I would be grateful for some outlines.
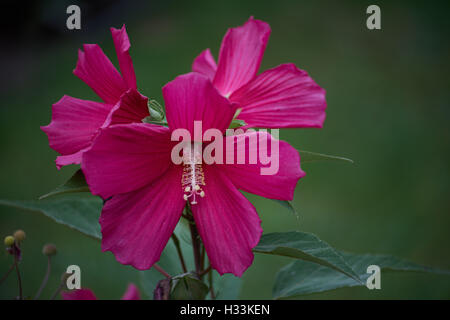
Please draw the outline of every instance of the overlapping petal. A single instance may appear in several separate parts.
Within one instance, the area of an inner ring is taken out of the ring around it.
[[[297,150],[285,142],[276,139],[266,132],[255,132],[249,131],[244,134],[226,137],[225,141],[226,147],[224,154],[224,164],[218,166],[238,189],[265,197],[280,200],[292,200],[295,188],[299,179],[305,175],[300,166],[300,156]],[[226,163],[228,157],[230,163]]]
[[[83,47],[84,51],[79,50],[78,61],[74,73],[77,76],[87,84],[105,103],[114,104],[120,99],[120,96],[129,88],[120,74],[111,62],[103,52],[101,48],[96,44],[85,44]]]
[[[129,264],[140,270],[148,269],[159,260],[160,256],[181,216],[185,204],[180,183],[181,172],[182,168],[178,166],[172,166],[163,176],[140,189],[128,193],[116,195],[106,202],[101,215],[100,220],[102,235],[102,250],[112,252],[120,263]],[[146,170],[153,170],[149,166]]]
[[[261,222],[255,209],[251,203],[234,187],[231,181],[227,178],[226,173],[216,166],[207,166],[204,171],[206,184],[203,189],[206,195],[198,201],[198,204],[192,206],[195,222],[200,235],[202,239],[209,259],[213,268],[217,270],[220,274],[228,273],[232,273],[237,276],[241,276],[246,269],[250,266],[253,260],[252,248],[256,247],[262,233]]]
[[[220,93],[227,97],[233,92],[248,82],[257,74],[270,34],[271,30],[269,25],[262,21],[251,18],[242,26],[229,29],[224,38],[221,45],[217,69],[213,82]]]
[[[162,90],[166,108],[166,116],[169,127],[172,131],[180,128],[187,129],[190,133],[192,138],[194,138],[194,121],[202,121],[202,126],[203,130],[214,128],[223,131],[230,125],[237,107],[219,94],[207,77],[198,73],[189,73],[184,75],[179,76],[174,80],[165,85]]]
[[[60,168],[67,165],[76,164],[80,164],[82,160],[82,156],[85,151],[89,149],[89,147],[87,147],[75,153],[67,155],[61,155],[56,158],[55,162],[58,169],[62,169]]]
[[[49,144],[51,148],[63,155],[70,155],[76,153],[90,145],[97,131],[104,123],[113,106],[107,104],[74,98],[69,96],[63,96],[59,101],[52,106],[52,120],[50,124],[41,128],[47,135],[49,140]]]
[[[103,126],[104,127],[116,124],[136,123],[140,123],[145,117],[149,116],[148,103],[148,98],[144,96],[134,89],[130,89],[122,95],[119,101],[113,108]]]
[[[110,29],[112,34],[113,40],[115,47],[121,72],[124,80],[128,88],[137,89],[136,78],[131,57],[129,53],[130,46],[130,42],[124,24],[121,29],[117,29],[113,28]]]
[[[126,125],[116,125],[103,129],[95,140],[90,149],[83,154],[82,168],[92,193],[100,196],[105,199],[117,194],[133,191],[146,185],[165,173],[170,164],[170,155],[171,149],[169,128],[143,123],[134,123]]]
[[[205,49],[200,55],[195,58],[192,67],[192,71],[200,73],[206,76],[212,81],[214,78],[217,68],[217,66],[213,56],[212,55],[210,51],[210,49]]]
[[[244,120],[249,126],[269,128],[298,127],[322,127],[325,117],[326,102],[325,97],[325,90],[320,87],[305,71],[299,69],[293,64],[284,64],[275,68],[267,70],[236,91],[230,96],[230,100],[239,103],[242,110],[239,115],[239,119]]]

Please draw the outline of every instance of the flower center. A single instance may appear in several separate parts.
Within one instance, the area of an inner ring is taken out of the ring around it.
[[[181,184],[184,192],[183,197],[186,202],[189,198],[191,204],[197,204],[196,198],[197,196],[204,197],[206,193],[201,189],[205,184],[205,180],[204,173],[202,167],[202,158],[201,149],[202,145],[198,142],[194,142],[183,149],[183,171],[181,180]]]

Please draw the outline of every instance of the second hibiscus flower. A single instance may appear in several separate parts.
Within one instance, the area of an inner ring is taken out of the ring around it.
[[[245,121],[250,127],[269,128],[275,128],[296,127],[300,128],[311,127],[322,127],[325,117],[326,102],[325,97],[325,91],[304,71],[299,69],[293,64],[284,64],[257,74],[271,31],[268,23],[251,18],[242,26],[229,29],[222,42],[217,65],[209,49],[202,52],[193,62],[192,70],[207,76],[222,95],[239,104],[241,109],[238,118]]]

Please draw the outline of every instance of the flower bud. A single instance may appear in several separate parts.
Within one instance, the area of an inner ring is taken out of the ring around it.
[[[153,299],[156,300],[169,300],[171,287],[170,279],[163,279],[158,282],[156,287],[154,291],[154,295]]]
[[[57,252],[56,246],[52,244],[46,244],[43,248],[42,252],[43,252],[44,255],[49,256],[55,255]]]
[[[20,230],[15,231],[14,233],[14,237],[16,241],[21,242],[26,238],[26,235],[24,231],[19,229]]]
[[[12,236],[6,236],[4,240],[4,244],[8,247],[12,247],[14,245],[15,241],[14,237]]]
[[[164,113],[163,107],[155,100],[150,100],[148,103],[148,107],[150,116],[152,120],[160,121],[164,119],[165,116]]]

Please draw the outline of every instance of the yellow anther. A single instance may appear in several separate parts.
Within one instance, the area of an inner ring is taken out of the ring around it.
[[[15,240],[13,236],[7,236],[6,238],[5,236],[4,243],[7,247],[10,247],[14,245]]]

